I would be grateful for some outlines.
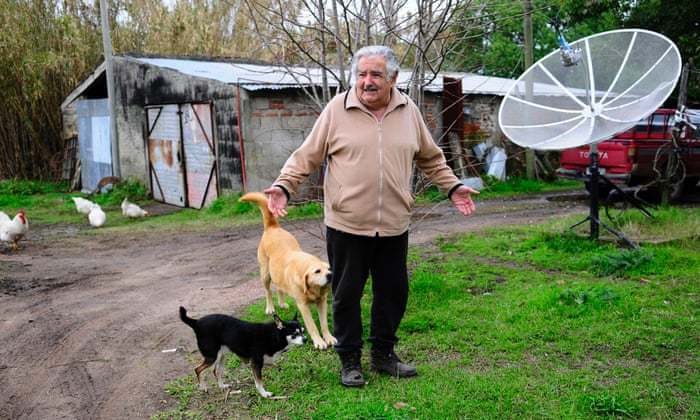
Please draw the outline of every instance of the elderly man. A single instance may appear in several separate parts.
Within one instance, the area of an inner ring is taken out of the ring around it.
[[[444,155],[432,138],[416,105],[395,87],[399,69],[395,55],[390,48],[382,46],[367,46],[357,51],[352,60],[352,88],[335,96],[324,109],[306,140],[288,159],[274,185],[264,191],[269,197],[269,209],[278,217],[286,215],[286,202],[305,179],[326,160],[327,164],[324,180],[324,221],[327,227],[327,250],[332,272],[332,280],[335,348],[341,359],[341,384],[355,388],[365,384],[361,366],[362,330],[360,301],[366,281],[371,273],[373,295],[369,341],[372,345],[371,368],[396,377],[411,377],[417,374],[415,367],[401,361],[393,350],[398,340],[396,333],[405,310],[409,291],[407,269],[408,230],[412,205],[412,170],[414,161],[432,182],[448,195],[458,210],[466,216],[476,210],[470,195],[478,192],[461,184],[446,163]]]

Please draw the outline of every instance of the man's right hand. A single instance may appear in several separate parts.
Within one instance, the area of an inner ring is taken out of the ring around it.
[[[287,203],[287,197],[284,191],[279,186],[273,186],[262,191],[268,196],[268,208],[276,218],[282,217],[287,215],[286,207]]]

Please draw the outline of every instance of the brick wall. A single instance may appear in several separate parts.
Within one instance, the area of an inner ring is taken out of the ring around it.
[[[478,137],[480,141],[487,141],[494,145],[503,146],[503,135],[498,125],[498,111],[502,97],[490,95],[468,95],[465,99],[464,104],[470,111],[470,116],[464,120],[467,126],[465,131],[473,131],[478,129],[479,133]]]

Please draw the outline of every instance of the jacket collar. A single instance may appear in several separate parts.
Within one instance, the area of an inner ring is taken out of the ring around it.
[[[356,86],[351,86],[346,95],[345,104],[345,109],[356,108],[360,109],[368,113],[372,113],[365,105],[361,103],[356,93]],[[399,106],[407,105],[408,101],[407,97],[403,94],[394,86],[391,91],[391,98],[386,110],[385,115],[389,113]]]

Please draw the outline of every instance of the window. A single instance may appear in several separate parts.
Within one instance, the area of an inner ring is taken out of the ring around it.
[[[651,133],[663,133],[664,131],[665,126],[665,122],[667,118],[667,115],[659,114],[655,114],[652,116],[651,127]]]

